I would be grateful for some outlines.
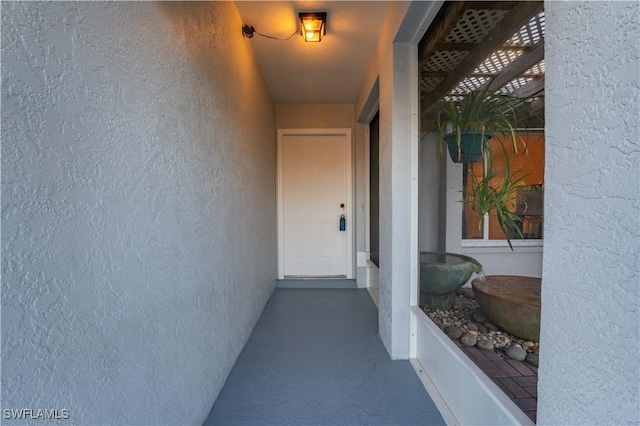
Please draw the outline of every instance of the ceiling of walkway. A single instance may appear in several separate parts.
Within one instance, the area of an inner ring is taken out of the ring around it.
[[[246,1],[238,0],[236,4],[243,23],[256,29],[254,37],[244,39],[251,44],[259,65],[276,103],[291,104],[354,103],[371,59],[390,1]],[[446,1],[419,45],[421,105],[424,119],[431,120],[439,102],[450,99],[459,100],[471,91],[488,84],[497,92],[522,97],[539,97],[544,95],[544,43],[545,21],[542,1]],[[325,38],[319,43],[306,43],[298,33],[298,12],[327,12],[327,28]],[[543,102],[539,102],[535,116],[542,116]],[[259,34],[282,39],[276,40]]]
[[[387,11],[390,3],[385,1],[235,1],[244,24],[254,27],[256,31],[269,36],[285,39],[292,36],[289,40],[273,40],[255,33],[253,38],[244,39],[251,44],[259,65],[276,103],[320,104],[325,103],[354,103],[370,61]],[[319,43],[307,43],[296,32],[298,25],[298,12],[327,12],[327,26],[325,38]]]

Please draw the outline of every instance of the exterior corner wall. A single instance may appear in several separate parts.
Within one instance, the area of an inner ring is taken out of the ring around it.
[[[408,135],[401,135],[400,123],[395,123],[394,119],[402,118],[402,111],[396,111],[396,101],[408,102],[408,98],[402,99],[396,95],[395,81],[400,77],[396,72],[401,73],[398,63],[404,53],[396,52],[397,46],[392,42],[401,22],[401,12],[396,9],[407,7],[403,3],[391,7],[376,49],[376,67],[379,80],[379,98],[380,110],[379,147],[380,151],[379,170],[379,198],[380,202],[379,227],[379,244],[380,254],[378,300],[379,298],[379,330],[381,338],[391,357],[395,359],[408,358],[409,352],[409,298],[401,299],[408,292],[409,282],[400,278],[408,275],[408,271],[398,270],[402,261],[394,250],[399,244],[400,234],[406,234],[402,228],[408,227],[408,210],[406,216],[407,222],[400,222],[398,215],[408,201],[408,181],[399,182],[401,170],[397,169],[403,155],[400,151],[401,146],[408,148]],[[410,163],[406,161],[403,166],[406,174]],[[406,307],[399,306],[404,302]]]
[[[639,362],[640,344],[639,326],[640,274],[640,131],[638,119],[640,108],[640,3],[634,1],[606,2],[566,2],[546,1],[546,88],[545,247],[542,280],[542,309],[541,342],[538,394],[538,424],[634,424],[640,422]]]
[[[2,4],[2,408],[67,409],[73,424],[202,424],[274,287],[276,275],[275,119],[273,102],[249,46],[240,33],[241,20],[233,3],[77,2],[17,2]],[[246,108],[245,99],[252,99],[252,108]]]
[[[412,182],[413,174],[417,175],[414,156],[418,155],[417,150],[418,126],[412,124],[418,122],[416,100],[417,77],[413,80],[417,48],[415,35],[426,28],[424,15],[432,18],[440,4],[417,2],[394,2],[390,7],[368,70],[356,102],[356,116],[360,120],[372,102],[371,95],[376,89],[379,95],[380,115],[380,239],[379,298],[379,330],[381,338],[393,359],[407,359],[410,355],[410,309],[412,301],[412,282],[417,271],[412,266],[412,260],[417,254],[417,226],[412,219],[417,211],[418,198],[417,189]]]
[[[410,341],[410,263],[411,203],[418,200],[411,200],[411,101],[412,49],[418,49],[414,44],[400,42],[396,40],[410,9],[410,2],[398,2],[391,5],[381,32],[372,60],[356,103],[356,117],[360,118],[372,100],[370,95],[377,90],[380,108],[380,259],[378,296],[379,300],[379,326],[380,336],[391,357],[395,359],[405,359],[409,357]]]

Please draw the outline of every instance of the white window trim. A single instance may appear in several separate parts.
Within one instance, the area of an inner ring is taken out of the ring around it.
[[[471,240],[467,239],[462,241],[461,246],[463,248],[498,248],[509,247],[509,243],[505,240]],[[543,239],[518,240],[511,240],[512,247],[543,247]]]
[[[485,214],[483,220],[483,239],[462,239],[461,246],[463,248],[468,248],[470,247],[475,248],[479,247],[498,248],[509,247],[509,242],[505,239],[489,239],[489,214]],[[543,247],[543,239],[512,239],[510,244],[514,247]]]

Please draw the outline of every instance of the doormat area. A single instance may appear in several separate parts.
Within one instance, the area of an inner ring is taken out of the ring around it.
[[[276,288],[301,289],[357,289],[357,285],[356,280],[352,279],[286,279],[282,280],[276,280]]]

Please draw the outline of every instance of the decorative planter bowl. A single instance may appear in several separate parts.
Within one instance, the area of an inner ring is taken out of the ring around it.
[[[446,309],[452,306],[455,301],[455,291],[467,282],[474,272],[478,273],[482,271],[482,265],[471,257],[457,254],[441,252],[420,252],[420,300],[421,306],[438,309]]]
[[[489,319],[498,326],[512,335],[528,340],[538,342],[540,330],[541,290],[541,278],[518,276],[497,276],[487,276],[484,280],[477,278],[473,280],[472,285],[475,298],[481,309]]]
[[[487,144],[489,139],[492,135],[485,132],[484,134],[480,131],[463,131],[460,135],[460,150],[458,150],[458,141],[456,133],[451,133],[446,135],[445,138],[450,156],[453,162],[458,163],[473,163],[477,161],[482,157],[483,149]]]

